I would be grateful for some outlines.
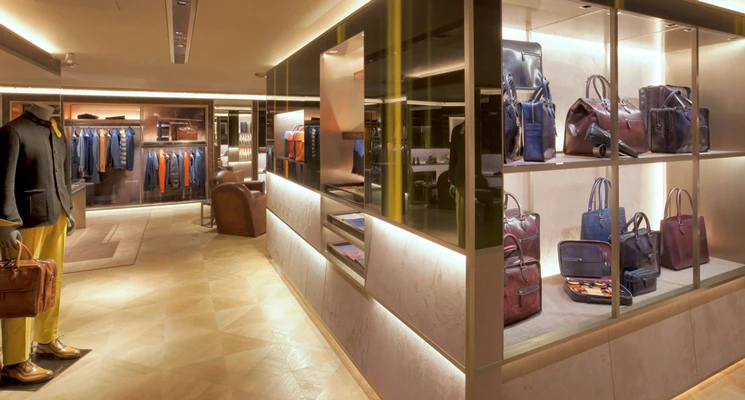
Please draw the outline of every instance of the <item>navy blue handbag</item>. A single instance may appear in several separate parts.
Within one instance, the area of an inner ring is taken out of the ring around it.
[[[611,211],[609,207],[609,191],[611,184],[608,179],[601,177],[595,181],[589,198],[588,211],[582,214],[581,231],[581,239],[608,242],[611,236]],[[619,225],[623,231],[626,223],[625,209],[619,206]],[[596,190],[598,200],[596,208],[595,206]]]
[[[526,161],[536,161],[543,162],[552,159],[556,157],[556,140],[557,134],[555,120],[555,106],[553,102],[549,88],[549,81],[544,79],[542,85],[534,91],[529,100],[522,102],[523,152],[523,159]]]
[[[507,72],[504,77],[503,85],[504,101],[503,99],[504,117],[504,158],[506,163],[518,160],[520,156],[520,128],[519,124],[520,116],[520,107],[517,98],[517,94],[514,80],[511,74]]]

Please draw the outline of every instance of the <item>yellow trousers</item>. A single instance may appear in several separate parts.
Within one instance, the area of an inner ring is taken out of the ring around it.
[[[56,302],[52,308],[34,318],[34,339],[40,343],[50,343],[58,337],[58,323],[60,308],[61,283],[67,230],[67,216],[63,214],[54,225],[19,230],[22,236],[23,242],[33,253],[34,258],[53,259],[56,263]],[[29,360],[30,345],[31,318],[2,319],[2,343],[3,365],[11,365]]]

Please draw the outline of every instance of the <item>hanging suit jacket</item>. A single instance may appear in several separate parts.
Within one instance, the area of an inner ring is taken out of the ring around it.
[[[100,168],[100,149],[101,145],[100,141],[100,137],[98,133],[92,134],[91,147],[91,169],[92,183],[96,184],[100,183],[100,174],[99,176]]]
[[[48,121],[43,121],[30,112],[26,112],[19,117],[0,128],[0,225],[27,228],[54,225],[63,211],[70,216],[72,209],[71,192],[71,165],[66,136],[57,137]]]
[[[166,179],[166,173],[167,175],[166,166],[166,154],[164,150],[160,150],[158,154],[159,165],[158,170],[159,181],[159,185],[161,193],[165,193]]]
[[[116,129],[119,133],[119,137],[120,139],[119,144],[120,152],[120,163],[122,169],[126,168],[127,164],[128,154],[129,154],[127,144],[127,132],[123,129]]]
[[[115,169],[123,169],[122,161],[120,132],[119,129],[111,129],[110,132],[111,138],[109,142],[109,148],[111,159],[112,164]]]
[[[134,137],[136,133],[133,128],[129,127],[127,132],[126,141],[126,156],[125,165],[127,171],[133,171],[134,167],[134,157],[135,153],[134,148]]]

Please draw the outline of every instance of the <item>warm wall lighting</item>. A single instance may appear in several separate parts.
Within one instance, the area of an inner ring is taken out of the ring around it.
[[[46,38],[36,32],[25,24],[4,12],[4,11],[0,9],[0,25],[2,25],[36,46],[49,53],[62,53],[62,51]]]

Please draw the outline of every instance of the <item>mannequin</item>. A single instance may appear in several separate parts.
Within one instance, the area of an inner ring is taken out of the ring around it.
[[[0,128],[0,248],[17,248],[17,241],[22,241],[31,251],[35,258],[46,258],[56,260],[57,293],[55,306],[34,319],[35,327],[36,353],[63,359],[80,358],[80,350],[64,345],[58,339],[58,327],[61,281],[64,256],[65,238],[73,232],[76,224],[72,216],[70,154],[66,139],[52,119],[53,108],[35,103],[19,117]],[[51,379],[54,372],[39,367],[29,360],[31,318],[2,319],[2,342],[3,360],[2,377],[15,379],[23,383],[36,383]]]

